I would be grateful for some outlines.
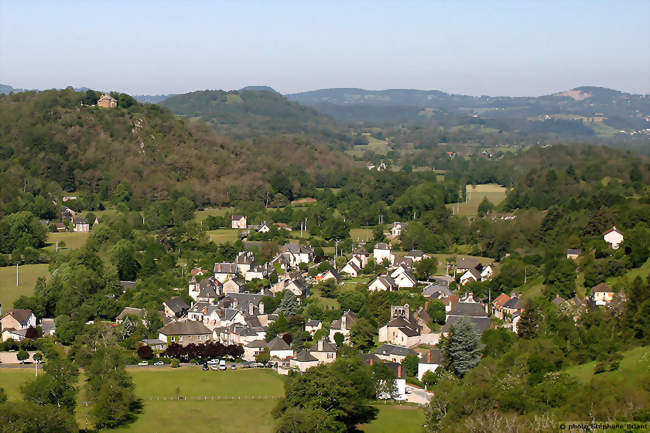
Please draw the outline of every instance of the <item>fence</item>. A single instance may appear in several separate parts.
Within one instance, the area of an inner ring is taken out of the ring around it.
[[[244,400],[270,400],[279,399],[283,397],[279,395],[252,395],[232,396],[214,395],[192,396],[185,396],[178,395],[174,396],[151,396],[142,398],[142,400],[149,401],[221,401]]]

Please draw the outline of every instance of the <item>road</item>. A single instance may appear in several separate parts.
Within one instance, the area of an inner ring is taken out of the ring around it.
[[[420,405],[424,405],[428,404],[433,395],[433,394],[426,391],[422,389],[407,385],[406,389],[408,393],[406,394],[407,398],[407,402],[416,403]]]

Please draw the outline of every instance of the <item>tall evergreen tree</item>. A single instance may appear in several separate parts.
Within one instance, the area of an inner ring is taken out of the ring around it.
[[[463,318],[452,327],[446,350],[450,368],[457,376],[462,377],[471,369],[478,365],[481,357],[482,345],[478,334],[472,323]]]
[[[290,291],[286,291],[279,306],[279,310],[287,317],[292,317],[296,315],[300,310],[300,304],[298,300],[294,294]]]

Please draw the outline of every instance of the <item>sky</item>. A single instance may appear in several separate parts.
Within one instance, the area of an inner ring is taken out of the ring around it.
[[[603,86],[633,93],[650,93],[650,0],[525,1],[454,1],[363,1],[359,0],[299,1],[168,1],[164,0],[22,1],[0,0],[0,83],[19,88],[89,87],[99,90],[116,90],[134,94],[165,94],[207,89],[236,89],[249,85],[268,85],[284,94],[331,87],[356,87],[368,89],[414,88],[472,95],[511,96],[538,96],[585,85]]]

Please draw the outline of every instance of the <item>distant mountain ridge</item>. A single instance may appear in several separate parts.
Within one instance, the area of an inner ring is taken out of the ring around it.
[[[595,86],[585,86],[538,97],[472,96],[445,93],[438,90],[393,89],[385,90],[370,90],[351,88],[336,88],[289,94],[287,98],[307,106],[311,106],[336,118],[348,120],[372,120],[356,114],[362,107],[372,107],[386,115],[387,108],[395,108],[395,114],[399,116],[400,110],[407,110],[409,118],[414,119],[431,116],[431,110],[440,110],[447,113],[470,115],[498,119],[528,119],[538,116],[564,115],[590,117],[605,117],[613,123],[612,127],[650,127],[646,119],[650,114],[650,95],[632,94]]]

